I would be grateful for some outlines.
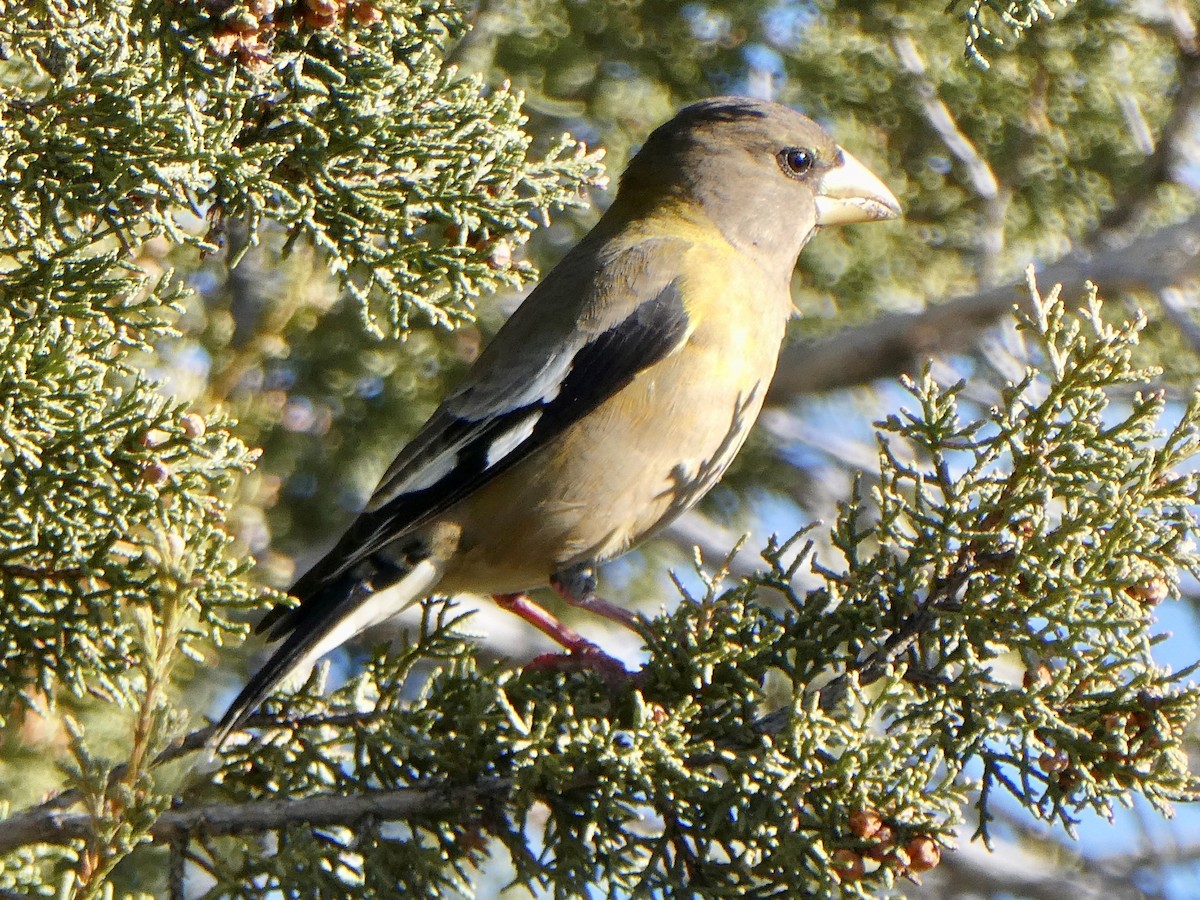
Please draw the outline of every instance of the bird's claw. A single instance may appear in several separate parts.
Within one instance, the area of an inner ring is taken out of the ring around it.
[[[610,686],[624,685],[635,679],[638,675],[627,670],[620,661],[589,642],[583,642],[566,653],[545,653],[534,658],[525,664],[522,671],[536,671],[569,672],[592,671]]]

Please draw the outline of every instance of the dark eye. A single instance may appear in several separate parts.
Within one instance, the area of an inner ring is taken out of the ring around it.
[[[777,155],[780,165],[786,173],[794,177],[804,176],[812,167],[815,161],[814,153],[806,148],[791,147],[780,151]]]

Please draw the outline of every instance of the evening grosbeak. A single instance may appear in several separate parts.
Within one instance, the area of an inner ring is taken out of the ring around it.
[[[389,467],[363,512],[331,551],[296,582],[291,592],[300,605],[274,609],[259,627],[283,643],[231,705],[218,727],[218,743],[290,673],[431,593],[488,593],[579,655],[608,658],[523,595],[549,583],[570,602],[632,626],[634,615],[596,596],[595,567],[629,550],[695,504],[722,477],[760,412],[792,308],[790,278],[800,252],[818,227],[895,218],[900,206],[885,185],[811,120],[779,104],[725,96],[690,105],[652,133],[624,172],[614,201],[596,225],[524,300],[452,392]]]

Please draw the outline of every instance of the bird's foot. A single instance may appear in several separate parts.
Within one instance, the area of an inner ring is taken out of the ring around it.
[[[549,653],[538,656],[523,666],[526,671],[551,671],[572,672],[590,670],[600,675],[605,682],[611,685],[625,683],[635,676],[626,669],[622,663],[560,621],[552,614],[523,594],[494,595],[493,600],[501,607],[528,622],[565,648],[568,653]]]
[[[546,671],[567,673],[585,671],[593,671],[607,684],[613,687],[625,685],[636,679],[638,674],[629,672],[622,663],[593,644],[584,641],[585,646],[574,648],[566,653],[546,653],[532,659],[523,667],[523,671]]]
[[[644,623],[642,617],[625,609],[598,595],[596,591],[597,583],[594,568],[580,566],[560,572],[551,577],[550,586],[564,601],[571,605],[604,617],[642,636],[641,629]]]

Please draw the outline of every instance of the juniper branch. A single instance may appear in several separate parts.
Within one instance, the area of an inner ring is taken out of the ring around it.
[[[383,821],[448,817],[456,821],[478,806],[502,802],[513,786],[508,779],[490,779],[466,788],[432,785],[349,795],[330,793],[297,798],[259,800],[240,803],[218,803],[193,806],[181,805],[160,814],[149,832],[156,843],[171,844],[201,833],[210,836],[266,832],[298,824],[313,826],[354,825],[368,818]],[[0,855],[33,844],[63,845],[95,837],[93,817],[85,813],[41,809],[14,816],[0,823]]]
[[[1028,295],[1015,283],[1003,283],[931,306],[917,313],[894,313],[814,343],[801,343],[785,349],[767,401],[784,406],[800,395],[851,386],[916,370],[931,353],[951,353],[966,347],[982,330],[998,321],[1017,304],[1023,305]],[[1114,248],[1095,241],[1038,272],[1042,282],[1062,284],[1064,296],[1082,297],[1086,282],[1094,283],[1104,293],[1157,293],[1192,277],[1200,267],[1197,250],[1200,245],[1200,215]]]

